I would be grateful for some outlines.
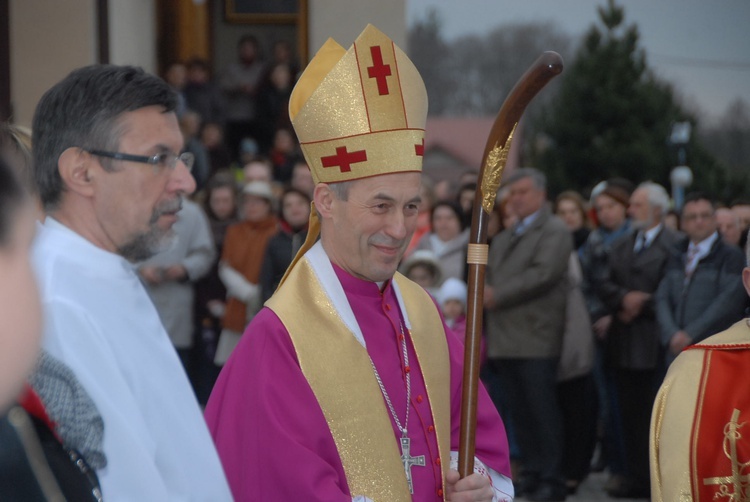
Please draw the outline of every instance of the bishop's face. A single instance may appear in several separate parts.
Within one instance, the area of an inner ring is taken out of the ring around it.
[[[329,258],[336,264],[356,277],[375,282],[389,280],[394,274],[416,227],[420,195],[420,173],[394,173],[357,180],[350,182],[346,201],[331,192],[329,202],[322,206],[317,201],[319,188],[316,192],[316,204],[320,207],[324,222],[322,241]]]

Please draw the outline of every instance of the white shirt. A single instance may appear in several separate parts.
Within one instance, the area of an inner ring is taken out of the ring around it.
[[[540,214],[541,208],[533,213],[522,219],[517,223],[514,229],[514,235],[522,235],[530,227]]]
[[[108,501],[162,500],[175,501],[223,501],[232,499],[220,462],[200,409],[174,349],[147,294],[132,267],[124,258],[99,248],[52,218],[39,226],[33,252],[33,260],[40,285],[45,317],[44,346],[51,354],[67,364],[93,399],[104,421],[104,450],[108,463],[106,467],[97,471],[104,499]]]
[[[660,223],[654,227],[644,232],[643,230],[638,231],[635,244],[634,251],[638,253],[641,249],[639,245],[640,236],[644,234],[645,238],[642,244],[644,249],[648,249],[664,226]]]
[[[710,236],[698,243],[690,242],[687,250],[685,267],[686,275],[691,275],[694,271],[699,261],[708,255],[714,243],[718,238],[718,232],[714,232]]]

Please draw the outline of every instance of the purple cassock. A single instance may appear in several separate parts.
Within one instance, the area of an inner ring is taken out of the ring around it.
[[[299,366],[294,346],[284,326],[272,310],[264,308],[252,321],[221,373],[208,403],[205,414],[234,496],[237,501],[265,500],[348,501],[359,494],[351,494],[335,443],[320,407]],[[396,296],[389,281],[381,292],[377,284],[356,278],[334,265],[334,269],[363,333],[368,351],[402,425],[406,412],[406,391],[399,336],[403,322]],[[425,465],[411,467],[415,501],[443,501],[441,466],[438,449],[429,400],[413,345],[407,343],[411,380],[411,397],[408,428],[412,456],[425,456]],[[490,468],[510,479],[509,453],[504,425],[483,386],[479,393],[476,456]],[[458,450],[463,354],[462,341],[445,328],[451,364],[451,450]],[[394,442],[398,443],[400,434],[391,415]],[[309,336],[325,336],[325,333],[309,333]],[[368,410],[352,410],[352,413],[368,413]]]

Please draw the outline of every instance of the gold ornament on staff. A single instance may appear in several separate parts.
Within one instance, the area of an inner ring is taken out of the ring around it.
[[[513,137],[517,124],[517,122],[513,127],[509,136],[502,149],[497,142],[489,153],[485,162],[483,170],[486,173],[481,180],[482,204],[484,209],[488,214],[492,212],[497,194],[502,178],[502,174],[506,165]]]

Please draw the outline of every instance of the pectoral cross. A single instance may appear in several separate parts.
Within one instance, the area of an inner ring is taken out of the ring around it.
[[[410,493],[414,495],[411,469],[412,466],[425,466],[425,456],[423,455],[416,457],[410,456],[410,439],[404,435],[400,440],[401,448],[401,460],[404,466],[405,473]]]

